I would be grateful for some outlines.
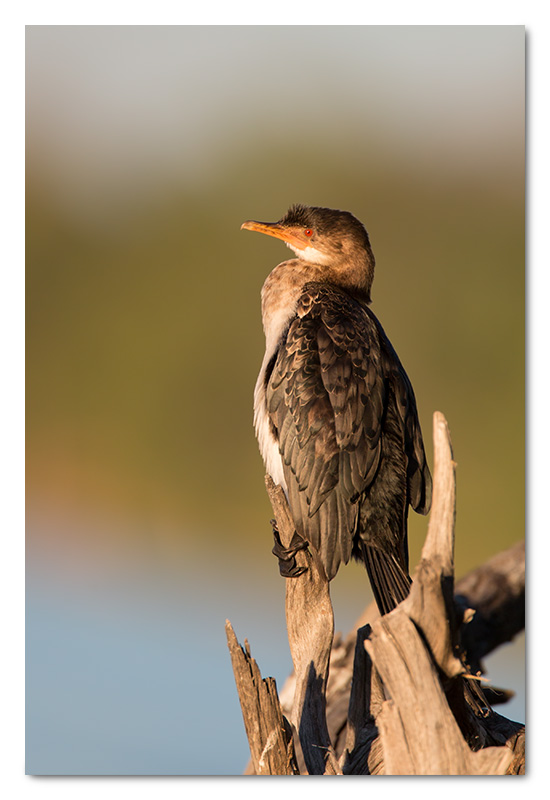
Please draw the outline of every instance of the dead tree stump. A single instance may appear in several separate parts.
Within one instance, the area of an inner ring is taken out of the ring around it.
[[[247,640],[243,649],[238,643],[230,622],[226,620],[226,634],[247,735],[250,746],[254,772],[259,775],[282,775],[299,774],[294,755],[292,730],[282,713],[274,678],[262,679],[257,665],[251,655]]]
[[[229,622],[226,626],[231,657],[252,759],[248,774],[360,774],[439,775],[520,774],[525,770],[524,727],[495,713],[490,706],[491,693],[481,687],[481,660],[494,646],[513,637],[524,624],[524,587],[519,546],[509,558],[504,553],[460,582],[455,595],[454,565],[455,469],[447,424],[442,414],[434,413],[434,491],[428,533],[408,598],[382,618],[371,607],[353,638],[333,642],[333,616],[328,583],[312,550],[298,551],[296,565],[308,567],[303,574],[286,580],[286,619],[294,672],[282,691],[282,705],[273,678],[263,679],[247,645],[241,649]],[[283,491],[267,477],[266,482],[282,544],[288,548],[295,531]]]

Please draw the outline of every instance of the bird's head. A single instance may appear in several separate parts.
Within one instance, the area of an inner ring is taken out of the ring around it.
[[[277,222],[267,223],[250,220],[243,223],[241,229],[256,231],[281,239],[293,250],[299,259],[325,268],[326,278],[364,295],[370,302],[370,291],[374,275],[375,260],[370,244],[368,233],[360,221],[349,212],[326,208],[295,205]]]

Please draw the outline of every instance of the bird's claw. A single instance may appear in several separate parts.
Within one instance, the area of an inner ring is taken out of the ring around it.
[[[285,548],[281,542],[275,520],[271,520],[275,544],[271,552],[279,559],[279,568],[281,576],[286,578],[297,577],[307,571],[307,567],[303,566],[301,567],[297,566],[295,557],[297,552],[308,548],[308,543],[296,531],[294,534],[288,548]]]

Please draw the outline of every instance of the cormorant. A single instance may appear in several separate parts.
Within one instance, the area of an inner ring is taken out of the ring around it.
[[[366,228],[350,212],[295,204],[277,223],[247,221],[240,227],[282,239],[298,257],[276,265],[264,283],[261,294],[266,350],[254,394],[254,423],[261,453],[272,481],[283,486],[299,538],[296,548],[285,551],[280,544],[273,550],[280,556],[281,572],[289,577],[300,573],[292,556],[301,545],[316,549],[329,582],[351,556],[364,562],[380,613],[387,613],[407,596],[411,581],[408,572],[407,520],[408,506],[425,515],[431,503],[431,478],[426,459],[414,393],[404,368],[376,316],[369,309],[375,262]]]

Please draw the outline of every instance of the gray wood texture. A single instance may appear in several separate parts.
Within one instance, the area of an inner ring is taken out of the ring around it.
[[[251,756],[254,773],[258,775],[284,775],[299,774],[294,755],[292,731],[288,722],[283,716],[276,688],[276,682],[272,677],[262,679],[256,661],[252,658],[247,641],[244,648],[239,645],[230,622],[226,620],[226,634],[246,731],[251,751]]]

